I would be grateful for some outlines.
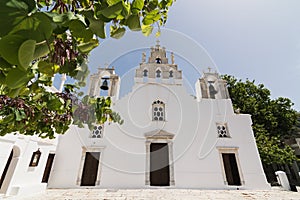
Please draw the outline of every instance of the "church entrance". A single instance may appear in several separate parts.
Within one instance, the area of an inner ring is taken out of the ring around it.
[[[43,176],[42,181],[44,183],[48,183],[49,176],[51,171],[52,166],[55,154],[49,154],[48,157],[46,165]]]
[[[169,153],[168,144],[166,143],[151,143],[150,146],[150,186],[169,186],[170,184],[170,179],[169,160]]]
[[[241,185],[241,181],[239,172],[236,159],[235,153],[222,153],[222,155],[224,166],[226,177],[226,178],[228,185],[235,185],[239,186]]]
[[[98,172],[99,161],[100,157],[100,152],[86,152],[82,175],[81,182],[80,186],[95,186]]]

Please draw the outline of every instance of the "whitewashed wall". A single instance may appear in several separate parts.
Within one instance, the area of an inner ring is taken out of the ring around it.
[[[11,195],[28,195],[34,192],[39,192],[44,191],[47,185],[46,183],[41,183],[49,153],[55,153],[57,140],[44,140],[35,136],[29,136],[8,134],[0,138],[0,173],[2,174],[12,149],[14,148],[14,156],[11,163],[2,186],[0,194]],[[29,166],[33,152],[38,151],[36,150],[40,149],[41,155],[38,166],[34,167],[29,167]],[[15,166],[14,171],[12,166]]]
[[[231,189],[236,189],[236,186],[228,186],[224,183],[225,179],[219,149],[226,148],[232,148],[237,149],[238,161],[241,173],[242,189],[269,189],[270,187],[266,180],[259,157],[251,127],[251,119],[249,115],[234,114],[232,107],[231,100],[227,99],[214,100],[210,99],[198,99],[186,93],[185,89],[179,85],[166,86],[153,83],[151,84],[137,84],[130,93],[115,103],[114,108],[122,117],[125,121],[123,125],[113,124],[105,124],[103,139],[91,139],[89,129],[81,129],[74,127],[65,135],[60,138],[53,170],[49,182],[49,188],[61,187],[68,188],[80,187],[78,180],[81,176],[80,171],[82,164],[82,153],[84,149],[101,149],[100,182],[96,187],[105,188],[140,188],[151,187],[145,185],[146,153],[146,139],[144,134],[155,130],[162,130],[175,135],[173,141],[174,175],[175,185],[170,187],[181,188]],[[166,122],[153,122],[151,104],[157,100],[162,100],[166,105]],[[231,138],[217,138],[216,122],[226,122]]]

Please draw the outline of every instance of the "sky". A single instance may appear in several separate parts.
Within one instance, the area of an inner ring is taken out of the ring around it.
[[[212,67],[221,74],[227,74],[232,75],[239,79],[247,79],[254,80],[257,84],[262,83],[270,90],[272,98],[287,97],[295,103],[294,109],[300,111],[300,70],[300,0],[177,0],[170,9],[167,23],[161,31],[160,43],[167,48],[168,53],[175,52],[175,61],[183,71],[184,77],[190,81],[187,85],[192,89],[194,78],[191,74],[200,76],[202,71],[208,67]],[[97,67],[104,67],[106,62],[109,66],[115,66],[117,73],[121,73],[124,79],[132,76],[134,69],[141,61],[141,54],[151,46],[155,45],[155,36],[145,37],[140,33],[127,32],[121,40],[109,39],[104,40],[97,49],[93,50],[90,59],[91,72],[95,72]],[[195,69],[199,73],[194,73]]]
[[[168,21],[166,27],[172,29],[179,31],[189,36],[202,45],[207,51],[216,64],[220,73],[225,74],[230,74],[242,79],[248,78],[258,83],[264,84],[271,92],[272,99],[280,96],[290,98],[295,104],[294,109],[300,111],[300,11],[300,0],[177,0],[170,10]]]

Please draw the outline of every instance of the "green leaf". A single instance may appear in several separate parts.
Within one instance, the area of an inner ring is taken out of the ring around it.
[[[0,71],[0,83],[1,85],[5,84],[6,76],[2,73],[4,72]]]
[[[1,26],[0,33],[0,37],[7,35],[13,28],[20,21],[27,16],[28,12],[28,5],[25,3],[18,0],[1,0],[0,3],[0,9],[1,7],[0,16],[0,22]]]
[[[88,53],[93,49],[98,46],[98,41],[97,39],[94,39],[90,40],[90,41],[86,43],[82,43],[78,45],[78,48],[80,52],[84,53]]]
[[[99,37],[103,39],[106,38],[105,28],[105,24],[102,20],[98,19],[89,19],[90,23],[90,25],[89,26],[92,31]]]
[[[7,115],[4,119],[0,120],[0,122],[4,123],[3,124],[12,122],[14,120],[15,116],[12,112],[11,114]]]
[[[113,38],[118,39],[122,37],[125,33],[126,29],[122,27],[117,27],[119,28],[111,28],[110,36]]]
[[[28,6],[28,12],[29,12],[33,11],[36,7],[36,3],[35,0],[23,0]]]
[[[80,0],[80,1],[84,8],[85,7],[89,7],[90,3],[90,0]]]
[[[10,69],[12,67],[10,63],[9,63],[4,59],[0,56],[0,70]]]
[[[130,15],[127,20],[126,22],[129,28],[134,31],[140,31],[141,29],[140,21],[140,17],[137,15]]]
[[[77,37],[82,38],[84,37],[84,33],[86,29],[85,25],[84,24],[84,23],[77,19],[78,20],[72,20],[69,25],[69,28],[73,36]]]
[[[32,61],[35,49],[36,41],[34,40],[25,40],[21,45],[18,51],[18,60],[20,64],[21,67],[26,70]]]
[[[15,113],[16,121],[20,121],[25,118],[26,118],[26,115],[24,111],[22,110],[15,110]]]
[[[122,0],[107,0],[108,5],[110,6],[115,4],[121,1]]]
[[[161,18],[161,16],[159,12],[159,10],[154,10],[152,11],[145,16],[143,20],[143,24],[146,25],[150,25],[157,21]]]
[[[51,79],[52,77],[46,74],[42,74],[38,79],[40,81],[44,83],[42,84],[49,85],[52,83]]]
[[[58,23],[67,24],[72,20],[76,20],[77,18],[74,14],[73,12],[68,12],[60,14],[58,13],[45,13],[54,20],[53,21],[53,22]]]
[[[37,44],[35,48],[34,54],[33,55],[33,59],[36,59],[44,56],[48,54],[49,52],[50,51],[48,46],[46,42],[38,44]]]
[[[84,38],[86,42],[87,41],[91,39],[92,39],[93,35],[92,31],[89,29],[87,29],[85,25],[81,20],[77,19],[78,20],[72,20],[69,25],[69,28],[71,32],[74,37],[83,38]]]
[[[89,11],[83,11],[80,13],[88,19],[88,21],[89,27],[91,31],[99,37],[103,39],[106,38],[105,28],[105,24],[103,20],[99,19],[98,19],[94,16],[94,12],[91,10],[87,10]]]
[[[24,87],[20,89],[22,90],[19,91],[19,95],[26,96],[28,96],[30,93],[30,89],[28,87]]]
[[[123,9],[121,14],[125,19],[130,13],[130,7],[131,7],[130,3],[126,2],[124,2],[122,0],[122,2]]]
[[[61,98],[57,97],[51,95],[47,101],[47,107],[52,110],[59,110],[63,104],[64,102],[61,101]]]
[[[8,90],[10,91],[6,94],[11,97],[15,97],[18,96],[21,90],[21,88],[18,88],[14,89]]]
[[[45,61],[40,61],[38,64],[38,68],[41,73],[46,74],[50,76],[52,76],[59,71],[60,67],[57,65],[53,63],[49,63]]]
[[[45,40],[46,39],[50,38],[51,34],[52,34],[53,30],[52,24],[50,19],[46,14],[39,12],[26,17],[16,25],[10,33],[11,34],[16,34],[21,35],[25,38],[36,40],[36,42],[40,42]]]
[[[9,88],[14,89],[18,88],[27,84],[28,82],[28,81],[33,77],[29,75],[28,72],[21,70],[17,68],[14,68],[9,71],[7,76],[6,79],[6,84]]]
[[[143,35],[148,36],[152,33],[153,29],[153,27],[148,25],[142,25],[142,31]]]
[[[121,15],[121,13],[123,9],[122,2],[118,2],[118,3],[113,5],[106,8],[101,11],[100,11],[103,16],[109,19],[111,19],[116,18],[120,13]]]
[[[24,40],[24,38],[18,35],[7,35],[0,40],[0,53],[3,58],[10,63],[14,65],[18,65],[18,55],[17,53],[20,47]]]
[[[134,0],[132,3],[131,10],[133,14],[136,14],[143,9],[144,5],[144,0]]]

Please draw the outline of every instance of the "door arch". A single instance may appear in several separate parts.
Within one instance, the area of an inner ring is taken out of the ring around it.
[[[8,159],[3,172],[2,173],[0,181],[0,193],[7,193],[7,191],[9,187],[11,181],[15,170],[20,156],[20,148],[17,146],[13,146],[12,150],[11,151],[10,155]]]

